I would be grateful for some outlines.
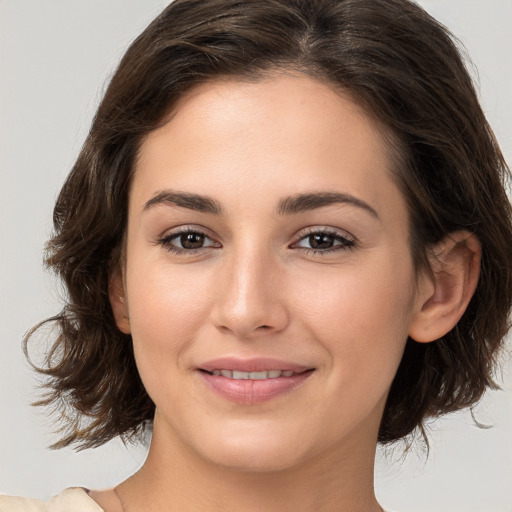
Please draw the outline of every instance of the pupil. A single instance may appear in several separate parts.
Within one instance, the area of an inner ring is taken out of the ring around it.
[[[326,234],[314,234],[309,236],[309,242],[311,247],[315,249],[327,249],[332,248],[333,244],[333,239],[332,235]]]
[[[196,233],[187,233],[181,235],[180,240],[182,247],[186,249],[194,249],[201,248],[204,243],[204,235]]]

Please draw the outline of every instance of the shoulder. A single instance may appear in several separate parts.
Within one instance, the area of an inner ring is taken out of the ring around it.
[[[66,489],[59,494],[51,498],[46,502],[37,499],[0,495],[0,512],[104,512],[97,503],[90,497],[85,489],[80,487],[76,487]]]

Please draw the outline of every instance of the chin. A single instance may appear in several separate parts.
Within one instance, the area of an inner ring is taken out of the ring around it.
[[[248,473],[253,472],[258,473],[282,471],[299,467],[317,451],[323,451],[323,446],[311,446],[311,441],[306,438],[302,432],[296,429],[280,429],[275,425],[266,429],[261,425],[256,425],[244,430],[239,428],[235,431],[220,433],[210,438],[211,442],[204,446],[203,454],[215,464],[231,470]]]
[[[300,465],[302,457],[288,447],[283,450],[274,451],[276,450],[263,449],[260,447],[225,447],[211,454],[210,459],[215,464],[228,470],[243,473],[268,473],[284,471]]]

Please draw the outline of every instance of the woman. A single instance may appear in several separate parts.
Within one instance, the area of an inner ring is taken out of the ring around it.
[[[61,333],[48,359],[49,393],[46,405],[66,399],[77,412],[67,417],[60,445],[97,446],[116,436],[135,437],[150,421],[154,432],[148,459],[138,473],[112,490],[99,492],[71,491],[90,506],[107,510],[381,510],[373,492],[373,460],[377,441],[387,444],[422,428],[425,419],[473,405],[492,382],[491,369],[506,329],[511,300],[511,211],[501,183],[506,169],[456,49],[444,30],[415,5],[401,1],[194,2],[177,0],[130,47],[106,93],[86,143],[54,209],[56,234],[49,244],[48,263],[61,274],[69,290],[69,305],[55,320]]]

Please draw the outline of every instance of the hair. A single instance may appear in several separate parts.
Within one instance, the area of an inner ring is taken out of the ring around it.
[[[25,337],[25,352],[29,338],[48,321],[58,332],[42,368],[37,368],[45,377],[46,393],[36,405],[53,405],[62,415],[61,439],[53,447],[76,444],[81,448],[96,447],[115,437],[137,440],[154,416],[154,406],[138,375],[130,337],[117,329],[109,299],[109,280],[122,259],[130,185],[139,149],[147,134],[160,125],[180,98],[198,84],[225,78],[256,81],[277,71],[300,72],[326,82],[350,95],[383,128],[397,162],[396,178],[409,207],[411,254],[417,269],[428,267],[428,250],[453,231],[466,230],[474,234],[482,244],[480,279],[470,304],[455,328],[437,341],[423,345],[408,338],[402,360],[390,390],[379,432],[379,443],[390,443],[422,428],[426,419],[475,405],[488,387],[497,387],[492,376],[508,328],[512,293],[512,214],[505,190],[508,169],[483,112],[457,44],[446,28],[409,0],[177,0],[167,7],[129,47],[110,82],[80,154],[59,195],[54,212],[54,234],[47,244],[46,264],[60,276],[67,289],[66,304],[60,313],[35,327]]]

